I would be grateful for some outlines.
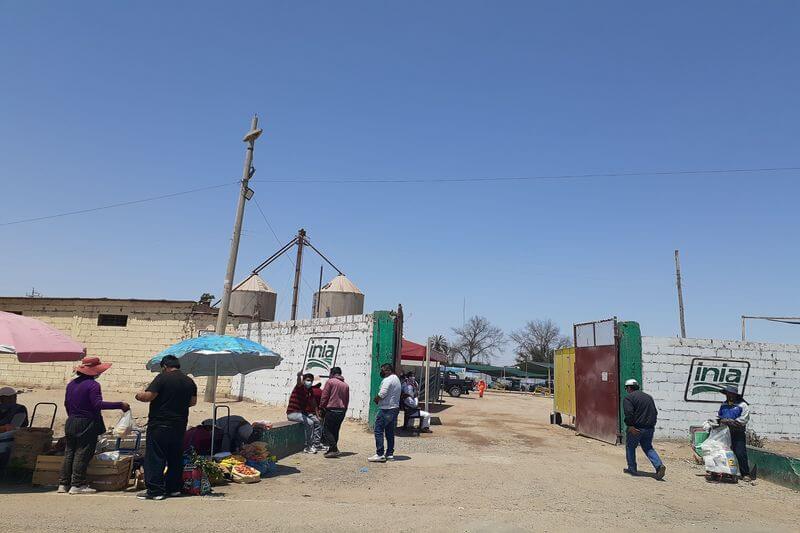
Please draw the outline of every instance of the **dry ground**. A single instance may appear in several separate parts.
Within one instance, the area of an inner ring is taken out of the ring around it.
[[[478,531],[659,530],[798,531],[800,494],[764,481],[751,485],[712,485],[704,482],[701,469],[690,462],[686,446],[666,441],[656,444],[669,469],[663,482],[647,477],[633,478],[622,475],[624,449],[574,435],[573,431],[548,424],[550,400],[530,396],[492,393],[481,399],[474,396],[446,400],[448,407],[438,414],[444,423],[427,436],[398,438],[396,463],[368,464],[365,458],[373,452],[373,439],[362,425],[348,420],[343,429],[341,449],[353,454],[331,461],[316,455],[296,455],[282,460],[280,475],[253,485],[232,485],[215,488],[215,496],[174,499],[161,502],[138,501],[129,493],[108,493],[89,496],[65,496],[29,487],[0,487],[0,531],[142,531],[260,531],[264,530],[347,531]],[[233,402],[232,411],[251,419],[283,420],[282,409]],[[61,391],[38,391],[21,396],[25,404],[60,398]],[[200,421],[210,410],[203,403],[192,411],[192,421]],[[106,392],[108,401],[124,397]],[[145,413],[135,405],[135,414]]]

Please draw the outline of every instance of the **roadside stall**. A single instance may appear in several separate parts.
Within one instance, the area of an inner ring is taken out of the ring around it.
[[[70,362],[82,359],[86,354],[85,347],[60,331],[36,319],[6,312],[0,311],[0,356],[15,356],[20,363],[33,363]],[[3,427],[4,431],[0,432],[0,470],[5,478],[11,477],[17,479],[26,478],[35,468],[38,455],[52,448],[53,426],[58,407],[55,403],[41,402],[35,405],[28,422],[23,422],[19,427]],[[40,426],[35,425],[43,418],[36,416],[42,406],[53,407],[49,425]],[[20,409],[27,415],[27,410]]]

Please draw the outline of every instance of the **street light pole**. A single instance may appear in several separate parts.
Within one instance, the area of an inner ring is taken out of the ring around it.
[[[216,330],[216,335],[224,335],[226,331],[232,286],[234,277],[246,201],[252,197],[253,191],[247,186],[255,170],[252,165],[254,146],[255,140],[261,135],[262,130],[258,128],[258,115],[253,115],[250,130],[243,139],[247,146],[240,191],[237,207],[228,263],[224,282],[223,293],[217,319]],[[206,402],[214,402],[217,382],[216,376],[208,376],[204,398]]]

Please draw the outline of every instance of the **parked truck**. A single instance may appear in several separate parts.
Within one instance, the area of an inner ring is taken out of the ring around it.
[[[464,379],[458,376],[455,372],[449,371],[441,371],[440,378],[441,390],[448,393],[452,397],[458,397],[464,394],[468,394],[474,387],[474,381],[471,379]]]

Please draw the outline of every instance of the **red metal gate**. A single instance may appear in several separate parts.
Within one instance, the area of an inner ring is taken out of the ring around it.
[[[575,357],[576,427],[578,433],[609,443],[617,444],[619,436],[619,386],[618,353],[616,330],[616,319],[605,320],[574,325]]]

